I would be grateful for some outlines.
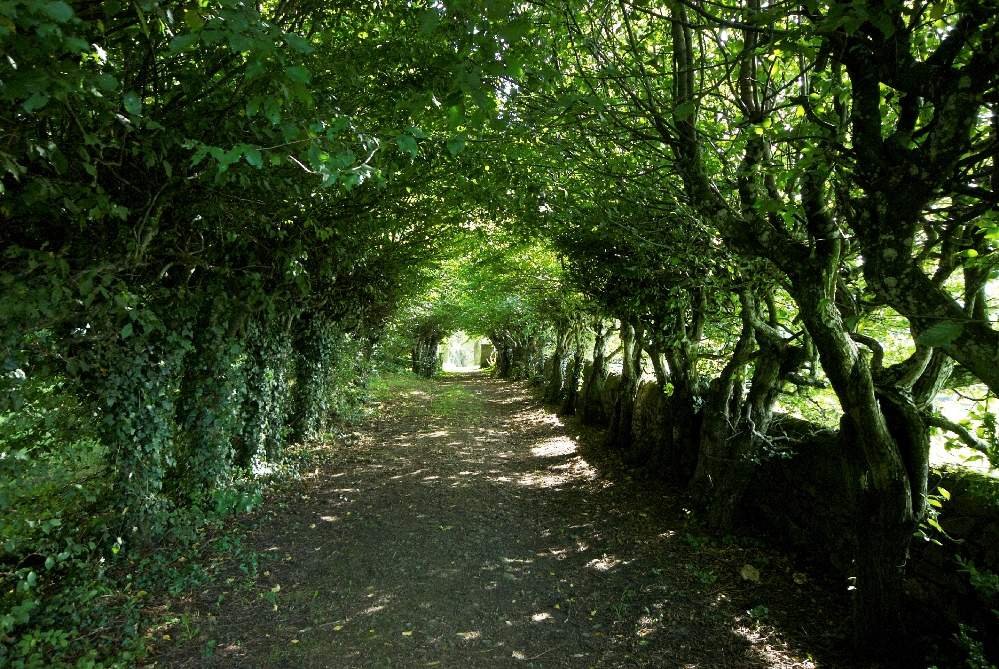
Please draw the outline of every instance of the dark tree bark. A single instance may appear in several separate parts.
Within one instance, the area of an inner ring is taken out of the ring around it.
[[[643,339],[644,335],[643,327],[636,322],[635,326],[622,320],[621,335],[623,349],[622,378],[615,401],[605,442],[614,449],[627,450],[631,445],[635,401],[642,370]]]
[[[704,386],[698,368],[699,349],[707,311],[707,290],[702,288],[690,289],[689,311],[681,310],[676,313],[670,334],[670,341],[662,351],[669,368],[669,380],[672,390],[667,400],[670,423],[670,428],[663,465],[668,475],[679,482],[688,483],[695,470],[700,440]]]
[[[582,333],[578,327],[574,331],[573,338],[574,342],[573,351],[565,381],[565,389],[563,401],[560,410],[561,415],[575,415],[579,393],[580,382],[584,367],[584,342]]]
[[[548,379],[545,386],[544,398],[547,403],[559,403],[563,399],[565,390],[565,376],[568,348],[572,334],[571,328],[567,325],[560,327],[556,333],[555,348],[553,355],[550,361],[551,367]]]
[[[584,423],[590,425],[602,425],[606,419],[601,398],[605,382],[608,375],[608,362],[606,352],[606,340],[610,330],[601,318],[595,318],[592,324],[594,334],[593,359],[587,377],[584,381],[584,391],[580,402],[581,406],[580,413]]]
[[[435,330],[421,334],[414,342],[411,353],[412,365],[413,372],[419,376],[426,378],[431,378],[439,372],[439,349],[441,333]]]
[[[860,516],[856,522],[863,530],[857,547],[854,622],[858,645],[871,648],[880,644],[892,647],[902,639],[900,617],[901,577],[917,512],[913,506],[909,473],[903,453],[914,431],[908,427],[894,433],[879,403],[868,362],[859,353],[837,308],[836,287],[844,237],[828,212],[822,187],[829,171],[818,164],[802,177],[801,205],[808,230],[808,241],[793,238],[782,223],[755,207],[760,198],[781,198],[762,167],[769,151],[764,136],[747,129],[746,149],[738,173],[741,210],[734,213],[708,179],[703,162],[703,152],[694,125],[696,114],[673,119],[676,129],[663,132],[675,149],[677,167],[691,203],[703,216],[714,223],[729,243],[747,255],[768,259],[787,276],[802,319],[844,411],[843,433],[852,436],[844,441],[847,459],[854,464],[849,481],[858,493]],[[675,7],[672,18],[675,78],[674,103],[695,105],[693,44],[684,6]],[[738,72],[741,101],[748,123],[758,123],[766,114],[755,75],[756,59],[753,50],[746,48]],[[744,31],[746,42],[759,38],[755,29]],[[760,6],[754,1],[751,10]]]
[[[496,357],[496,362],[494,371],[495,377],[506,379],[511,377],[513,369],[513,346],[506,337],[498,334],[489,336],[495,345]]]
[[[730,529],[734,523],[739,506],[754,470],[761,462],[778,392],[782,383],[797,370],[806,358],[804,349],[790,345],[790,337],[783,336],[778,329],[775,314],[770,311],[770,322],[763,322],[756,310],[756,301],[748,289],[740,295],[742,318],[742,332],[730,359],[721,373],[713,382],[704,405],[700,447],[697,467],[691,485],[694,494],[706,508],[708,522],[718,529]],[[753,368],[748,393],[742,394],[745,371],[750,362]],[[757,349],[753,356],[754,341]]]

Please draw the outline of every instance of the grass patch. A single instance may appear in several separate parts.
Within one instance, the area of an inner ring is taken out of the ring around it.
[[[393,407],[392,413],[398,417],[465,418],[481,414],[484,407],[484,401],[464,386],[449,381],[455,376],[445,373],[438,378],[426,379],[410,373],[386,373],[373,380],[370,385],[373,402],[372,411],[378,411],[380,406],[391,403]]]

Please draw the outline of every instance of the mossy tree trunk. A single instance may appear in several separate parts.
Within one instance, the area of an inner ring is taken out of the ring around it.
[[[288,329],[267,321],[251,324],[247,338],[246,391],[241,411],[243,428],[236,454],[237,466],[249,468],[257,457],[263,457],[270,461],[279,460],[285,441],[288,396],[292,354]]]
[[[440,370],[440,361],[439,357],[440,341],[443,335],[436,328],[425,332],[421,332],[412,345],[411,354],[412,371],[419,376],[426,378],[433,378]]]
[[[804,362],[806,356],[803,348],[791,345],[791,338],[779,330],[774,306],[770,302],[769,321],[765,323],[758,313],[755,298],[747,289],[740,296],[742,320],[742,332],[728,362],[711,386],[705,400],[697,465],[691,484],[695,497],[706,507],[708,523],[719,529],[730,529],[753,473],[763,458],[777,395],[783,382]],[[744,392],[745,373],[749,364],[753,367],[748,392]]]
[[[563,399],[565,390],[565,377],[568,352],[572,331],[568,324],[564,324],[557,329],[555,339],[555,348],[550,362],[551,366],[545,387],[544,398],[547,403],[559,403]]]
[[[667,473],[677,481],[688,482],[696,466],[700,435],[702,397],[704,390],[702,378],[698,366],[700,348],[707,311],[707,288],[696,287],[689,290],[684,308],[676,310],[668,342],[663,347],[662,353],[669,367],[669,382],[672,388],[667,400],[670,421],[670,432],[665,445],[667,452],[662,457]]]
[[[234,443],[239,433],[240,406],[241,402],[240,391],[245,385],[245,366],[238,364],[243,352],[242,341],[234,336],[232,329],[212,321],[211,312],[215,312],[213,304],[208,306],[207,322],[201,323],[195,334],[194,347],[186,359],[177,408],[177,422],[180,429],[178,439],[181,449],[177,462],[177,489],[191,501],[203,498],[222,485],[226,476],[231,475],[235,457]]]
[[[591,326],[594,333],[593,359],[583,385],[583,394],[580,399],[580,412],[583,423],[590,425],[601,425],[606,419],[602,402],[603,389],[608,375],[608,362],[606,348],[606,344],[609,333],[609,328],[603,319],[598,317],[594,319]]]
[[[642,364],[644,337],[644,327],[637,321],[633,324],[623,320],[621,325],[622,355],[622,380],[614,404],[606,437],[607,444],[615,449],[626,450],[631,447],[635,401],[642,372]]]
[[[921,500],[913,500],[910,474],[901,451],[911,446],[912,429],[893,430],[882,413],[867,360],[860,356],[836,306],[836,288],[842,250],[842,232],[830,214],[822,187],[830,172],[819,159],[802,178],[800,206],[808,233],[806,241],[792,236],[782,224],[756,205],[763,199],[784,200],[764,168],[770,152],[764,134],[747,129],[745,149],[737,174],[741,211],[733,211],[717,193],[706,173],[694,115],[673,119],[677,130],[670,137],[677,153],[677,168],[693,206],[717,227],[728,242],[748,255],[769,259],[789,278],[789,289],[845,414],[843,433],[852,437],[846,443],[857,466],[851,479],[863,509],[858,524],[862,531],[857,552],[854,624],[859,645],[871,648],[885,641],[889,647],[901,640],[900,610],[901,579],[912,530],[922,509]],[[691,30],[684,7],[675,8],[671,18],[674,52],[674,105],[698,104]],[[768,115],[755,74],[758,63],[751,46],[763,37],[754,30],[744,30],[745,54],[738,66],[740,94],[749,125]]]
[[[559,412],[564,415],[572,415],[576,413],[577,402],[579,397],[579,389],[585,361],[584,340],[582,330],[578,327],[574,330],[573,339],[574,343],[572,356],[569,363],[565,383],[565,390],[562,404]]]

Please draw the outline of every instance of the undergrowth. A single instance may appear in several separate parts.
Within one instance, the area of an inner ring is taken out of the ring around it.
[[[17,410],[0,413],[0,668],[35,669],[62,667],[90,669],[134,666],[148,657],[153,643],[161,643],[164,635],[158,630],[182,628],[182,621],[171,619],[169,603],[199,590],[225,568],[230,576],[235,563],[247,579],[256,579],[258,556],[241,541],[235,520],[258,507],[268,491],[295,484],[305,470],[315,468],[337,432],[358,417],[363,388],[348,402],[340,402],[335,422],[307,443],[290,444],[278,460],[256,459],[253,467],[232,472],[223,483],[191,504],[160,507],[154,520],[164,530],[152,538],[139,527],[130,526],[113,503],[113,472],[95,420],[80,407],[58,381],[33,385]]]
[[[445,372],[436,378],[427,380],[410,373],[387,373],[380,375],[369,384],[372,398],[376,404],[391,401],[399,406],[394,412],[397,416],[428,415],[436,418],[463,417],[477,415],[481,412],[482,400],[468,391],[465,386],[447,383],[449,373]]]

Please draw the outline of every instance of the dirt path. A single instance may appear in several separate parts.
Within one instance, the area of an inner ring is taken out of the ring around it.
[[[837,665],[827,650],[840,644],[832,620],[846,617],[824,590],[781,555],[743,543],[703,537],[689,522],[683,503],[658,484],[633,480],[588,445],[596,435],[578,434],[535,401],[526,386],[469,374],[432,382],[396,380],[383,394],[389,395],[351,443],[337,447],[311,480],[267,503],[247,531],[254,546],[268,556],[253,587],[206,591],[184,611],[185,642],[174,637],[156,660],[156,667],[804,667]],[[747,563],[761,572],[759,583],[739,575]]]

